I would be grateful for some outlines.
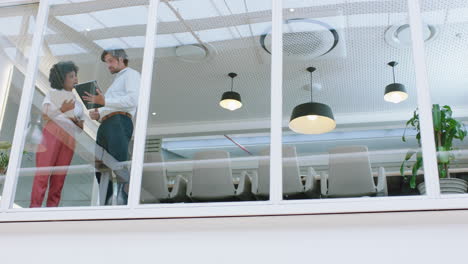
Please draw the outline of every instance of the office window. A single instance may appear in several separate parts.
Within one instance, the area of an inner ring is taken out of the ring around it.
[[[420,152],[420,147],[415,139],[416,131],[404,129],[406,122],[417,105],[417,98],[406,0],[379,1],[312,1],[284,0],[283,53],[283,116],[285,127],[283,135],[283,199],[311,199],[414,195],[418,195],[417,191],[409,186],[409,169],[405,166],[401,175],[400,168],[408,151]],[[416,183],[423,181],[423,175],[419,170]],[[415,156],[408,161],[409,166],[415,162]],[[407,142],[401,140],[405,133]]]
[[[35,28],[35,23],[38,4],[27,5],[11,7],[4,7],[0,8],[0,46],[0,201],[3,194],[3,188],[5,180],[8,162],[10,157],[11,146],[15,132],[15,128],[20,99],[29,55],[28,53],[31,43],[32,34]]]
[[[425,88],[422,51],[411,49],[422,45],[410,39],[419,32],[409,25],[409,17],[417,24],[417,2],[402,0],[370,1],[352,0],[317,1],[291,0],[276,1],[266,0],[189,0],[167,1],[53,0],[39,7],[41,16],[35,18],[37,5],[0,9],[2,24],[0,39],[0,67],[12,69],[0,81],[1,104],[0,141],[24,140],[24,145],[13,145],[13,152],[22,153],[11,162],[19,170],[10,170],[3,195],[1,220],[136,218],[295,214],[465,208],[465,196],[457,195],[440,198],[436,189],[437,156],[440,171],[448,171],[451,178],[464,179],[466,142],[455,138],[451,147],[421,148],[433,144],[429,126],[429,90],[434,104],[450,106],[453,118],[459,121],[457,138],[461,135],[466,124],[463,87],[464,19],[466,4],[461,1],[420,1],[430,86]],[[106,105],[100,108],[81,101],[79,92],[92,92],[97,85],[106,98],[83,98]],[[272,34],[274,17],[282,24],[282,64],[277,60],[280,49],[272,50],[280,37]],[[88,207],[62,210],[14,209],[10,207]],[[18,106],[23,79],[30,83],[33,76],[35,82],[22,91],[23,107]],[[43,41],[31,43],[35,31],[43,33]],[[132,194],[128,206],[96,207],[103,205],[125,205],[128,191]],[[72,120],[76,115],[85,121],[81,130],[79,120]],[[428,195],[418,185],[428,183]],[[25,58],[33,59],[27,72]],[[13,131],[15,121],[24,129]],[[129,191],[127,184],[129,177],[134,180]],[[447,139],[439,134],[435,139],[440,142]],[[118,79],[130,72],[129,79]],[[280,174],[283,192],[279,192]],[[424,130],[413,129],[421,124]],[[74,97],[76,102],[64,102]],[[0,189],[4,178],[0,175]]]
[[[467,39],[468,35],[468,3],[464,1],[442,1],[422,0],[421,7],[425,44],[426,59],[431,99],[433,106],[433,114],[434,130],[437,152],[437,159],[441,190],[441,194],[457,194],[466,193],[468,176],[467,163],[468,138],[466,138],[466,126],[468,119],[466,85],[468,81],[468,65],[465,58],[468,53]]]
[[[148,120],[147,138],[140,199],[142,204],[163,203],[182,203],[267,200],[269,195],[258,195],[259,182],[257,176],[260,170],[270,167],[259,167],[263,160],[269,159],[269,155],[260,156],[263,150],[269,148],[270,114],[270,54],[263,50],[259,41],[263,32],[271,28],[271,1],[201,1],[185,0],[181,1],[162,1],[159,6],[155,56]],[[268,176],[261,183],[268,184]]]
[[[129,149],[138,100],[141,67],[147,18],[147,1],[51,1],[43,43],[40,53],[35,88],[30,113],[30,133],[25,134],[25,145],[16,189],[15,202],[23,207],[90,206],[107,205],[125,205],[131,160]],[[80,91],[86,91],[93,94],[93,84],[96,84],[105,96],[105,102],[97,98],[93,105],[80,100]],[[92,120],[89,111],[96,112],[96,120]],[[74,84],[83,84],[78,87],[74,89]],[[104,107],[95,109],[104,103]]]

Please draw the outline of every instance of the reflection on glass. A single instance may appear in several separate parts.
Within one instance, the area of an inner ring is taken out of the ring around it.
[[[145,158],[141,191],[141,203],[213,202],[232,201],[248,201],[269,199],[269,165],[261,162],[270,158],[261,151],[269,148],[270,54],[261,48],[259,36],[271,27],[271,1],[199,1],[185,0],[160,2],[158,17],[158,33],[156,41],[155,64],[150,102],[150,113],[157,113],[149,115]],[[266,178],[260,178],[260,171],[267,170]]]
[[[386,31],[395,30],[394,24],[407,27],[406,0],[377,1],[315,1],[283,0],[284,11],[283,42],[284,57],[283,108],[284,123],[290,121],[290,129],[285,129],[283,135],[283,199],[320,199],[338,197],[392,196],[417,194],[416,190],[410,188],[408,181],[411,171],[404,166],[401,176],[400,168],[408,150],[416,151],[420,149],[416,139],[408,137],[407,143],[401,141],[407,119],[416,107],[416,95],[411,49],[403,44],[397,49]],[[384,97],[386,86],[395,82],[387,64],[391,61],[398,61],[399,65],[396,74],[398,82],[407,86],[408,99],[397,104],[391,103]],[[316,121],[324,117],[336,121],[336,125]],[[418,170],[416,180],[422,182],[422,172]],[[269,37],[265,36],[265,48],[268,49]],[[416,135],[415,131],[407,130],[407,135]],[[409,161],[410,165],[417,161],[413,156]],[[312,80],[309,69],[315,69]]]
[[[263,200],[268,199],[269,187],[269,154],[264,151],[268,150],[269,140],[268,132],[258,134],[220,135],[168,138],[164,139],[153,137],[147,140],[142,184],[141,203],[203,202]]]
[[[130,177],[129,169],[131,157],[129,150],[133,134],[133,125],[138,99],[144,38],[147,16],[147,1],[131,3],[126,1],[65,1],[52,1],[40,57],[29,127],[25,139],[25,153],[22,157],[20,175],[18,179],[15,202],[24,207],[37,207],[114,205],[127,205],[128,184]]]
[[[430,92],[431,96],[435,139],[437,150],[437,157],[441,194],[457,194],[466,193],[468,186],[468,158],[467,154],[468,144],[466,128],[468,117],[466,96],[467,66],[466,56],[467,52],[466,39],[468,31],[468,3],[464,1],[452,1],[444,0],[440,1],[424,0],[421,3],[423,21],[426,34],[425,46]],[[425,190],[424,186],[418,186],[418,189]]]
[[[0,8],[0,46],[0,201],[3,194],[3,187],[10,157],[11,145],[15,131],[16,122],[21,92],[24,80],[24,75],[27,65],[27,53],[30,47],[30,41],[35,28],[34,23],[38,5],[35,4],[12,7],[6,7]],[[15,208],[20,206],[14,203]]]

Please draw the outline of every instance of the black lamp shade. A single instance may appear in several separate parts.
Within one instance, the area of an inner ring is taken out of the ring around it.
[[[290,129],[297,133],[306,134],[320,134],[328,132],[332,130],[336,127],[336,123],[331,109],[328,105],[320,103],[314,102],[309,102],[307,103],[301,104],[295,107],[292,113],[289,124]]]
[[[384,100],[390,102],[395,103],[399,103],[407,99],[408,98],[408,94],[404,85],[399,83],[393,83],[386,86],[385,91]]]
[[[240,94],[236,92],[230,91],[228,91],[223,93],[220,103],[219,102],[220,106],[226,109],[233,111],[242,107],[242,104]]]

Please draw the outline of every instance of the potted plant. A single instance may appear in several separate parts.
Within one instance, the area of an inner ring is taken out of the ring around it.
[[[468,184],[465,180],[450,177],[449,165],[455,158],[452,152],[453,148],[453,139],[463,140],[467,136],[467,131],[463,123],[453,118],[451,109],[448,105],[440,106],[434,103],[432,110],[435,140],[437,152],[437,159],[441,190],[442,193],[455,193],[466,192]],[[416,178],[418,171],[423,165],[422,151],[409,150],[400,168],[400,172],[403,177],[407,179],[404,173],[405,168],[409,160],[416,154],[416,160],[412,167],[412,172],[409,181],[410,188],[416,188]],[[421,144],[420,123],[418,109],[416,109],[411,119],[407,121],[402,140],[406,143],[406,136],[405,138],[406,129],[410,126],[416,130],[416,140],[421,148]],[[417,186],[421,194],[425,194],[425,185],[422,183]]]
[[[9,142],[4,141],[0,141],[0,176],[2,176],[7,173],[6,172],[9,161],[9,155],[8,150],[10,149],[11,145]]]

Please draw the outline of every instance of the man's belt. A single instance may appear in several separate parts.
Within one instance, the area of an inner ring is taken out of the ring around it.
[[[132,116],[132,115],[126,112],[120,111],[115,111],[117,112],[113,112],[105,116],[101,119],[101,122],[103,122],[113,116],[118,115],[123,115],[129,117],[131,120]]]

